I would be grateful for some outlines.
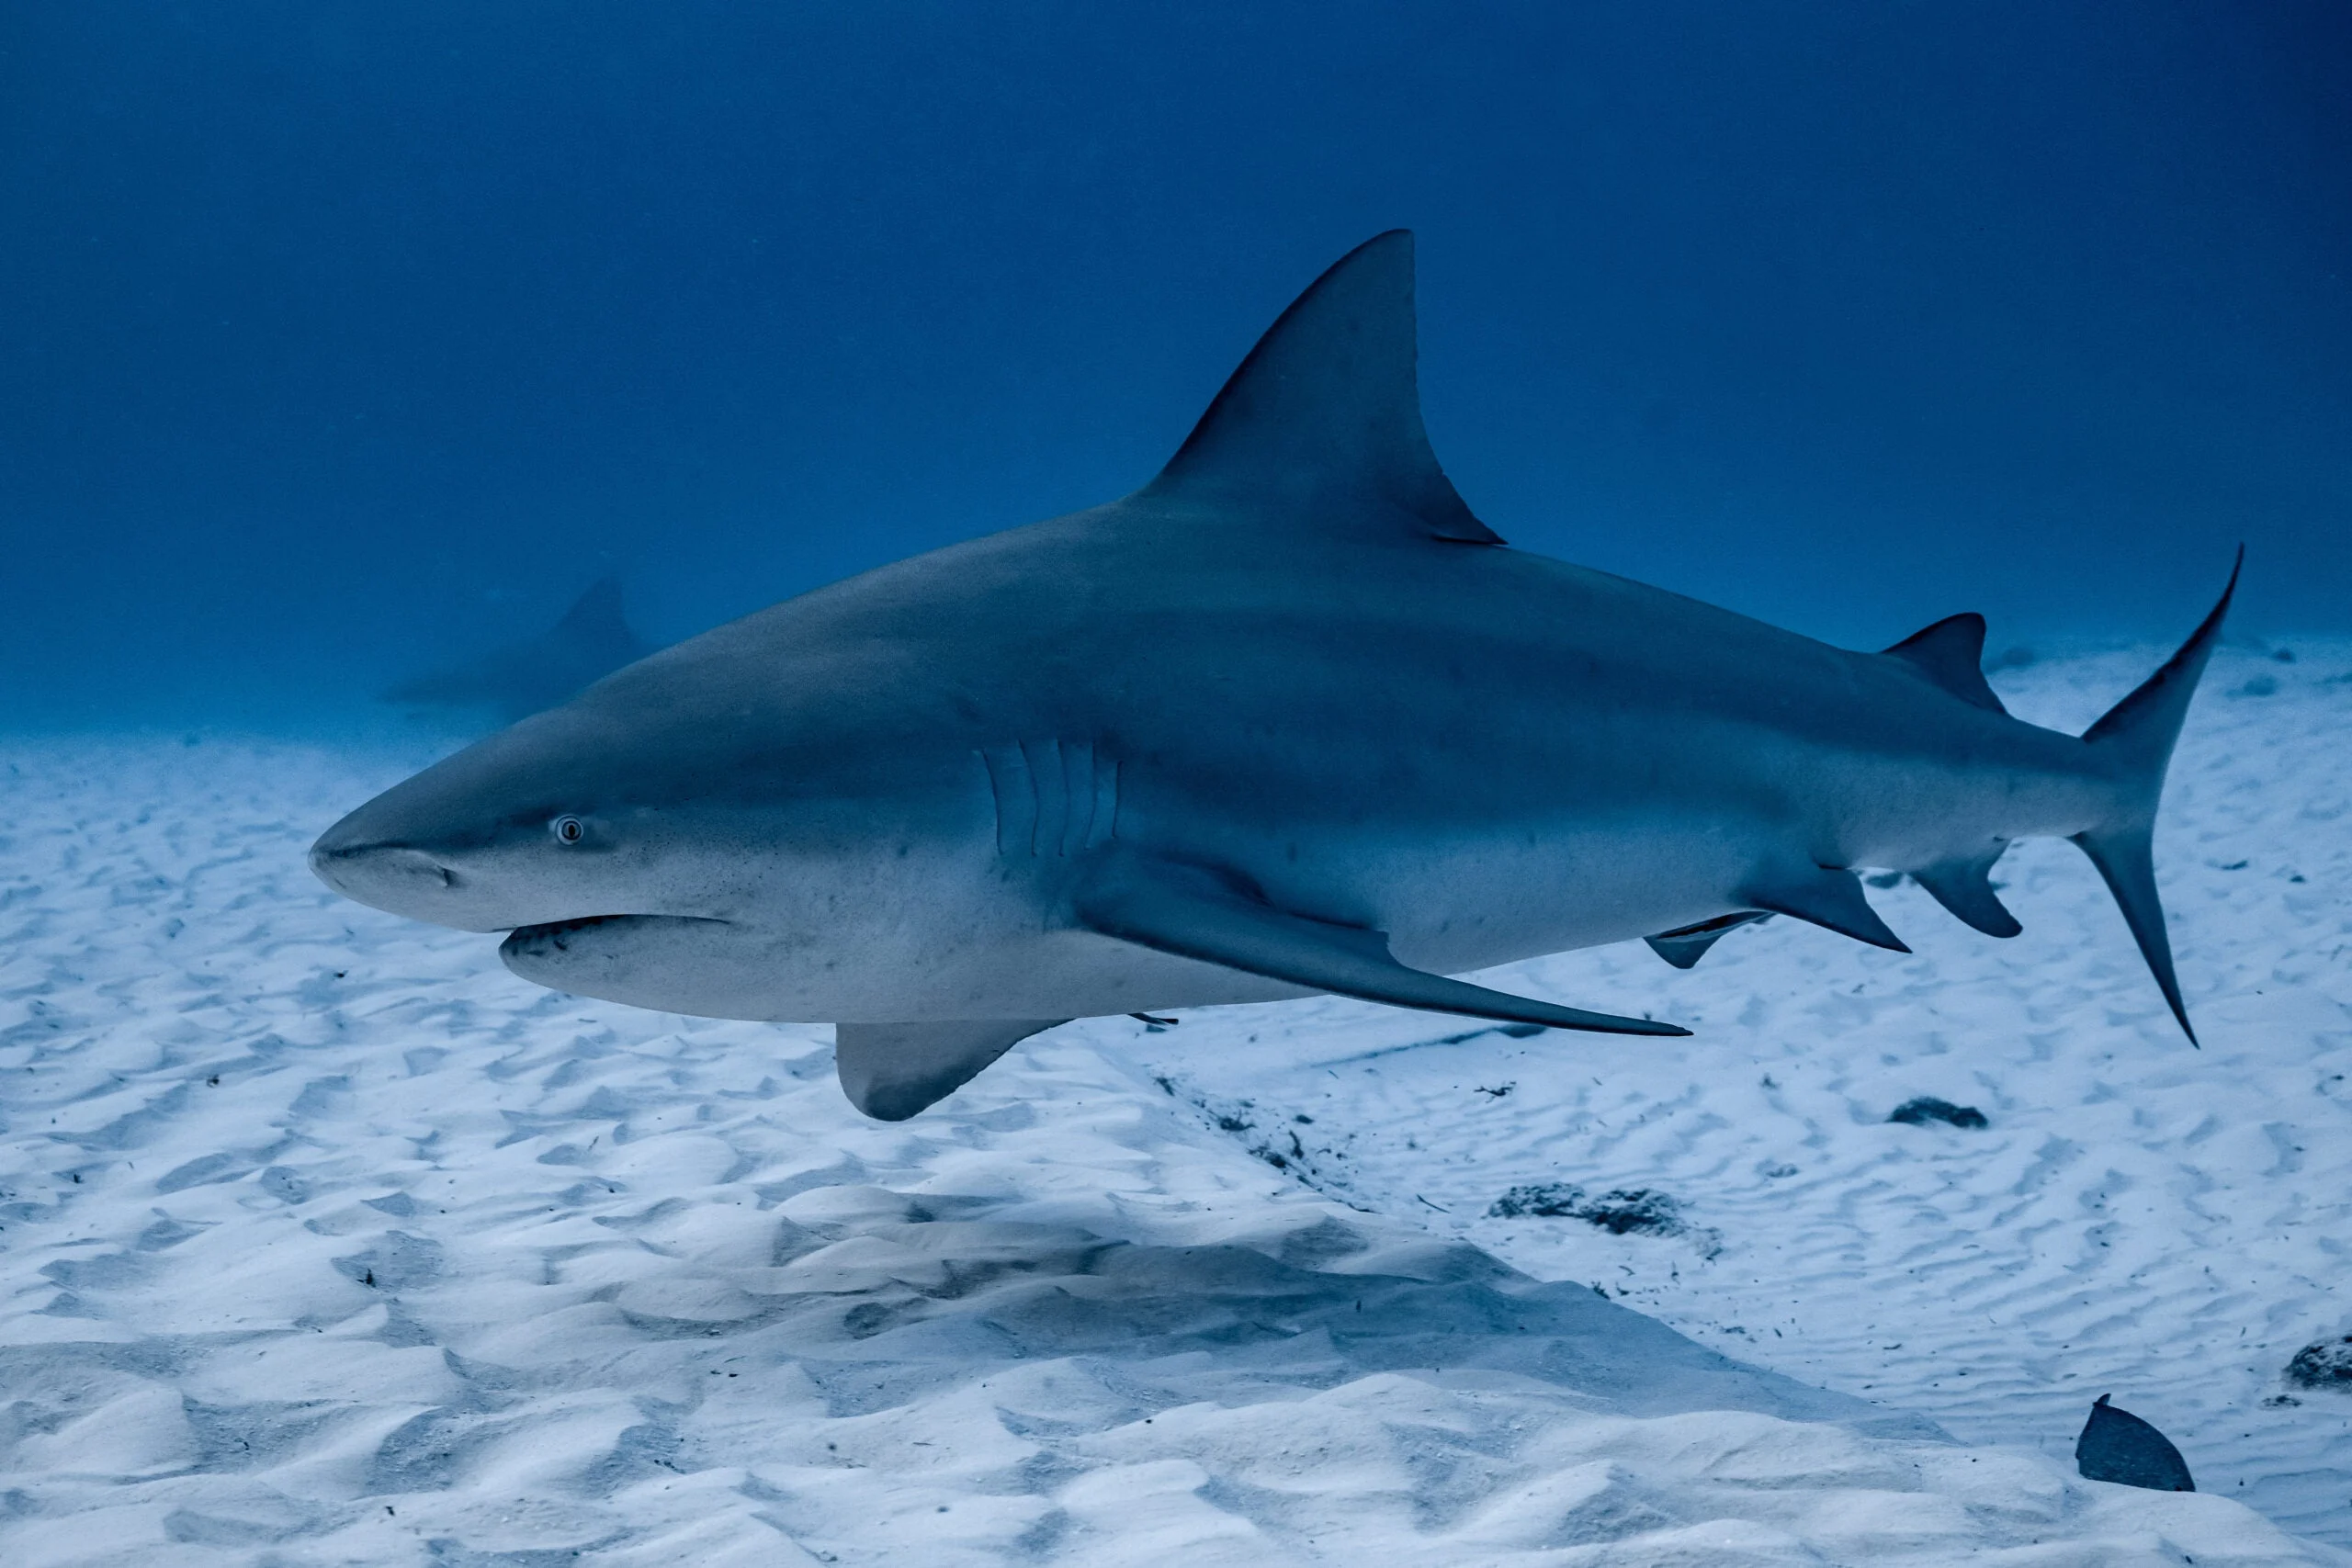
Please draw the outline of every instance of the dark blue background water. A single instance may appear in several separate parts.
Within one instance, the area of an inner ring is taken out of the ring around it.
[[[1996,637],[2184,631],[2250,539],[2249,630],[2352,628],[2352,11],[2332,1],[2232,3],[1182,5],[696,4],[14,4],[0,5],[0,720],[330,716],[399,672],[546,621],[600,571],[619,570],[646,631],[665,639],[898,555],[1107,499],[1148,479],[1263,324],[1331,258],[1387,226],[1420,231],[1424,396],[1436,445],[1471,505],[1515,543],[1645,578],[1835,638],[1885,641],[1958,607],[1993,612]]]

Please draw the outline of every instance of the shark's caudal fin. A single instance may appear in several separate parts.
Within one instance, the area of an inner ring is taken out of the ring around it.
[[[2177,979],[2153,868],[2152,834],[2166,769],[2191,698],[2220,635],[2243,566],[2242,546],[2222,594],[2199,627],[2165,665],[2089,728],[2082,739],[2110,762],[2120,783],[2110,820],[2073,837],[2106,881],[2171,1010],[2193,1044],[2196,1041]]]
[[[1233,373],[1182,447],[1145,493],[1160,499],[1244,506],[1261,514],[1271,502],[1289,522],[1335,525],[1369,533],[1493,545],[1502,540],[1472,514],[1439,466],[1426,434],[1418,392],[1412,234],[1398,229],[1371,239],[1332,265],[1283,313]]]

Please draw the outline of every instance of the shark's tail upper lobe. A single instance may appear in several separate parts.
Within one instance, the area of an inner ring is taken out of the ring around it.
[[[2073,837],[2106,881],[2172,1012],[2193,1044],[2196,1041],[2177,979],[2153,869],[2152,833],[2166,770],[2190,701],[2219,637],[2237,583],[2244,554],[2242,546],[2222,595],[2197,629],[2165,664],[2090,728],[2082,738],[2110,764],[2120,784],[2109,819]]]

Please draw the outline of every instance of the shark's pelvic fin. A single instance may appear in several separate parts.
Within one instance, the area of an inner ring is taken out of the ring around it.
[[[1022,1039],[1055,1026],[1065,1020],[986,1020],[964,1021],[915,1023],[841,1023],[836,1026],[837,1077],[846,1096],[860,1112],[878,1120],[893,1122],[908,1119],[963,1086]]]
[[[1982,615],[1972,612],[1943,618],[1883,651],[1886,656],[1904,660],[1940,689],[1974,705],[1997,713],[2007,712],[1985,678],[1982,667],[1986,624]]]
[[[1097,867],[1074,901],[1076,918],[1086,929],[1137,945],[1307,987],[1404,1008],[1593,1032],[1680,1036],[1690,1032],[1672,1024],[1577,1010],[1517,997],[1408,967],[1393,957],[1384,933],[1282,911],[1200,869],[1121,857]]]
[[[2120,785],[2110,820],[2073,837],[2105,880],[2171,1011],[2193,1044],[2197,1043],[2177,978],[2153,867],[2153,829],[2165,773],[2190,701],[2218,639],[2242,570],[2245,550],[2241,545],[2224,592],[2198,628],[2165,665],[2089,728],[2082,739],[2111,761]]]
[[[1859,876],[1849,869],[1807,865],[1778,868],[1755,877],[1740,893],[1739,901],[1762,910],[1787,915],[1874,945],[1907,954],[1911,951],[1885,924],[1868,901]]]
[[[1364,531],[1491,545],[1502,540],[1472,514],[1441,468],[1427,436],[1418,395],[1412,235],[1399,229],[1369,240],[1330,267],[1283,313],[1233,373],[1182,447],[1145,493],[1166,499],[1245,504],[1257,515],[1272,505],[1297,520]]]
[[[1980,932],[1998,938],[2018,936],[2024,928],[1999,900],[1989,880],[1989,873],[2007,846],[2004,840],[1996,844],[1989,852],[1976,857],[1942,863],[1911,874],[1914,879],[1953,916]]]
[[[1693,967],[1718,940],[1737,927],[1770,919],[1770,914],[1761,911],[1739,911],[1643,939],[1660,958],[1680,970]]]

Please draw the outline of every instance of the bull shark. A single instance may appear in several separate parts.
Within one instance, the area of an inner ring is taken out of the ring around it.
[[[1453,976],[1540,954],[1641,937],[1685,968],[1737,925],[1779,914],[1897,953],[1909,951],[1869,904],[1858,868],[1905,872],[1957,919],[1996,938],[2018,933],[1987,874],[2017,838],[2071,838],[2107,882],[2175,1020],[2189,1031],[2154,877],[2150,840],[2168,759],[2238,579],[2172,660],[2080,737],[2011,717],[1982,674],[1983,617],[1955,615],[1881,652],[1849,651],[1628,580],[1510,548],[1466,506],[1436,461],[1419,410],[1410,234],[1381,234],[1332,265],[1264,333],[1160,474],[1125,500],[922,554],[812,592],[648,657],[361,805],[316,841],[311,863],[332,888],[385,911],[491,933],[512,971],[549,988],[690,1015],[837,1024],[838,1077],[859,1111],[898,1121],[949,1095],[1020,1040],[1072,1019],[1333,994],[1486,1020],[1608,1033],[1684,1035],[1678,1025],[1514,996]]]
[[[625,622],[618,581],[606,577],[586,589],[552,629],[534,638],[499,648],[482,657],[401,682],[382,694],[385,701],[398,704],[490,709],[506,723],[558,705],[605,675],[653,651]]]

